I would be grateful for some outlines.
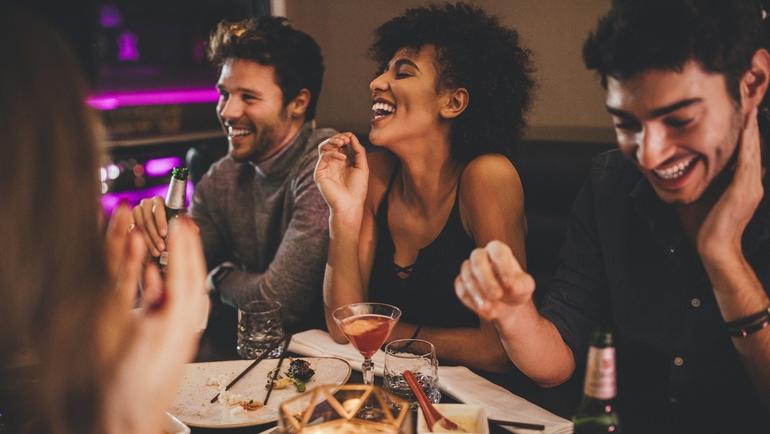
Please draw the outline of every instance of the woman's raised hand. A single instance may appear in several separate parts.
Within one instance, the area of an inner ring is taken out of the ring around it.
[[[321,193],[333,214],[344,213],[358,213],[362,211],[367,192],[369,171],[365,150],[354,134],[348,132],[336,134],[319,145],[319,157],[314,174],[314,179]]]
[[[139,231],[127,231],[132,217],[126,207],[121,207],[111,222],[107,239],[108,267],[115,278],[121,305],[126,309],[127,322],[112,318],[112,324],[126,325],[126,329],[116,330],[111,337],[124,337],[117,342],[105,342],[106,357],[115,357],[116,372],[110,382],[105,405],[110,416],[107,421],[108,432],[155,433],[162,426],[166,410],[171,404],[182,379],[183,366],[194,356],[201,330],[208,312],[208,297],[205,286],[206,267],[201,243],[195,224],[186,217],[175,218],[169,229],[169,264],[165,282],[154,263],[149,263],[144,271],[142,308],[129,315],[127,308],[131,305],[140,277],[146,249]]]

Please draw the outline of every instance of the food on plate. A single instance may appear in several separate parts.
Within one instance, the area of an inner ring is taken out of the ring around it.
[[[240,405],[244,410],[251,411],[257,410],[263,407],[263,404],[260,403],[253,400],[248,400],[250,401],[242,401],[241,400]]]
[[[254,411],[263,407],[262,404],[252,399],[245,399],[242,395],[224,390],[227,380],[225,376],[221,375],[217,377],[210,377],[205,386],[216,387],[219,392],[219,397],[218,402],[227,407],[231,407],[230,414],[235,415],[244,411]]]
[[[271,379],[273,382],[273,389],[283,389],[293,384],[298,392],[304,392],[306,389],[306,385],[311,379],[315,372],[310,366],[310,363],[301,359],[291,359],[288,370],[283,374],[279,373],[275,376],[275,369],[268,372],[266,388],[270,387]]]
[[[309,382],[310,378],[314,375],[315,371],[310,368],[310,363],[304,360],[299,359],[295,359],[291,361],[287,375],[290,377],[303,382]]]

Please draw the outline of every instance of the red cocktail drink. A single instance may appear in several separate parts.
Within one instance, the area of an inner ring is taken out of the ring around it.
[[[374,364],[371,358],[385,342],[401,315],[400,309],[391,305],[379,303],[355,303],[339,307],[332,313],[335,321],[347,338],[364,357],[362,368],[364,384],[373,384],[374,376],[373,370]]]
[[[364,314],[349,317],[342,320],[340,327],[349,340],[365,358],[371,358],[387,339],[396,323],[396,319],[388,316],[373,314]]]

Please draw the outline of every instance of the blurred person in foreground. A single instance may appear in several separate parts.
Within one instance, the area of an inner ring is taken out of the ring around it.
[[[477,7],[459,3],[414,8],[378,27],[370,52],[380,69],[369,85],[372,105],[370,142],[386,152],[367,153],[352,133],[337,134],[319,148],[320,158],[314,177],[330,209],[330,244],[324,286],[327,329],[337,342],[347,341],[331,316],[336,307],[350,303],[366,301],[390,303],[404,312],[389,339],[417,337],[434,343],[439,359],[488,371],[508,371],[511,367],[491,322],[481,320],[454,297],[453,278],[472,249],[499,238],[523,259],[525,227],[522,184],[509,156],[524,127],[533,87],[530,53],[520,45],[518,33]]]
[[[522,268],[516,253],[498,241],[472,252],[456,281],[456,293],[470,307],[495,324],[510,357],[519,369],[543,386],[557,385],[583,369],[591,332],[599,325],[608,325],[615,330],[618,374],[618,408],[624,433],[739,433],[766,430],[770,423],[770,298],[770,212],[767,195],[768,83],[770,79],[767,10],[754,0],[617,0],[583,46],[587,68],[597,71],[606,90],[606,107],[614,123],[619,149],[599,155],[574,205],[558,271],[540,306],[533,304],[534,281]]]
[[[209,43],[209,58],[219,69],[217,115],[229,142],[229,154],[215,163],[196,186],[190,213],[200,230],[214,298],[209,330],[218,347],[235,351],[235,308],[257,300],[275,300],[281,303],[284,326],[290,329],[304,329],[321,325],[321,285],[328,241],[328,210],[313,181],[317,145],[336,131],[328,129],[316,129],[314,119],[322,82],[324,67],[319,45],[308,35],[291,27],[285,18],[265,16],[233,23],[221,22],[212,33]],[[166,221],[162,197],[142,200],[134,209],[135,224],[145,229],[145,242],[154,257],[165,249]]]
[[[13,61],[0,70],[0,143],[2,147],[0,194],[7,203],[0,210],[0,237],[3,241],[0,269],[0,424],[9,433],[116,433],[160,433],[180,381],[183,364],[192,357],[207,304],[204,287],[205,269],[200,242],[191,223],[182,221],[172,227],[171,261],[166,282],[162,282],[157,267],[149,266],[144,276],[145,297],[141,309],[131,312],[146,250],[138,231],[130,232],[131,212],[121,206],[104,232],[100,227],[98,168],[102,151],[95,115],[85,104],[85,84],[71,50],[55,32],[35,17],[0,7],[0,37],[4,42],[6,58]]]

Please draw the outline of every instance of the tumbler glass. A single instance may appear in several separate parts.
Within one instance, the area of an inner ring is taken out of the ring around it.
[[[384,373],[383,386],[387,391],[408,401],[412,410],[416,409],[418,405],[417,399],[412,392],[403,375],[404,370],[409,370],[413,372],[426,395],[431,402],[438,403],[441,397],[438,380],[438,364],[433,344],[425,340],[413,339],[403,339],[390,342],[385,348]]]
[[[238,309],[237,342],[236,348],[239,356],[245,359],[254,359],[284,337],[284,332],[281,321],[281,304],[276,301],[254,301],[242,306]],[[280,345],[270,353],[268,357],[280,357],[282,350]]]

